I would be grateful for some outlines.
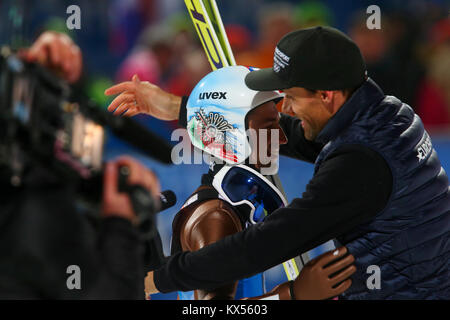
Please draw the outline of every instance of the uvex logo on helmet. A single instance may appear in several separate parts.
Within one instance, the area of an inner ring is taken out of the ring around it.
[[[226,96],[227,92],[204,92],[199,94],[199,98],[200,100],[207,99],[227,99]]]

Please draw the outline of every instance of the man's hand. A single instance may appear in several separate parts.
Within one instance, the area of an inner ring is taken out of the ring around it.
[[[72,83],[76,82],[80,77],[82,69],[82,56],[81,51],[77,45],[67,35],[50,31],[46,31],[40,36],[29,49],[22,50],[19,55],[27,61],[39,63],[48,68],[69,82]]]
[[[296,300],[309,300],[326,299],[337,296],[347,290],[351,285],[351,279],[348,278],[357,271],[353,263],[355,259],[351,254],[343,258],[348,252],[347,247],[341,247],[337,249],[323,254],[308,262],[303,268],[294,283],[294,291]]]
[[[153,271],[149,272],[148,272],[146,277],[145,278],[145,295],[147,298],[150,294],[154,294],[159,292],[156,288],[155,283],[154,285]]]
[[[103,202],[102,207],[102,216],[117,216],[134,221],[136,216],[133,210],[132,204],[127,194],[118,191],[118,180],[119,174],[118,170],[120,166],[127,166],[130,170],[130,174],[127,183],[131,185],[140,185],[146,188],[152,195],[156,201],[159,201],[158,196],[160,192],[160,187],[159,182],[154,173],[143,166],[136,161],[128,157],[120,157],[117,161],[107,163],[104,174]]]
[[[291,281],[283,283],[275,287],[269,292],[261,296],[249,298],[245,298],[242,300],[259,300],[277,295],[279,300],[289,300],[293,299],[300,300],[318,300],[327,299],[341,294],[351,286],[351,280],[347,279],[357,270],[353,264],[355,258],[350,254],[343,259],[333,263],[335,260],[343,257],[348,252],[344,246],[339,248],[325,253],[308,262],[301,271],[299,276],[294,280],[293,284],[294,298],[291,294]]]
[[[174,120],[178,119],[181,101],[181,97],[168,93],[157,86],[146,81],[141,82],[137,75],[134,75],[132,81],[123,82],[110,88],[105,91],[105,95],[112,95],[119,94],[108,107],[108,110],[115,115],[120,115],[126,112],[124,115],[130,117],[142,113],[150,115],[161,120]]]

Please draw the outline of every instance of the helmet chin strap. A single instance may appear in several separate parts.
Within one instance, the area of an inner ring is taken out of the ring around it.
[[[211,158],[208,173],[202,175],[201,180],[201,185],[206,186],[213,187],[212,183],[215,175],[226,165],[221,159],[215,159],[212,155]],[[233,206],[243,226],[246,226],[249,220],[251,209],[247,204],[242,204],[238,206]],[[255,169],[253,165],[247,164],[254,169]]]
[[[201,181],[201,185],[212,186],[212,182],[215,176],[225,164],[224,161],[223,161],[212,156],[210,156],[210,160],[208,173],[202,175]]]
[[[250,159],[252,159],[252,163],[253,163],[257,161],[253,152],[255,152],[252,147],[252,149],[250,155],[246,158],[243,164],[257,171],[265,176],[270,176],[275,175],[278,173],[279,165],[279,147],[275,150],[271,150],[270,166],[266,167],[256,168],[256,164],[250,164]],[[250,142],[250,138],[247,134],[247,143],[251,144]],[[246,129],[248,129],[247,119],[247,115],[246,118]]]

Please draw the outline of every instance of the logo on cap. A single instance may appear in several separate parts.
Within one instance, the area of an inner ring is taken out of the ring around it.
[[[285,54],[280,50],[279,50],[277,46],[275,49],[274,59],[274,63],[273,67],[274,71],[278,73],[281,70],[279,69],[283,69],[288,66],[289,66],[290,57]]]

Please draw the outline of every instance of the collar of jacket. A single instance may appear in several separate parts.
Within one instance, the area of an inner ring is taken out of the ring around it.
[[[338,111],[327,123],[316,138],[315,141],[325,144],[337,136],[341,131],[347,127],[357,118],[360,113],[365,111],[370,106],[379,103],[385,96],[381,89],[372,79],[368,78],[353,94],[348,101],[346,101]]]

